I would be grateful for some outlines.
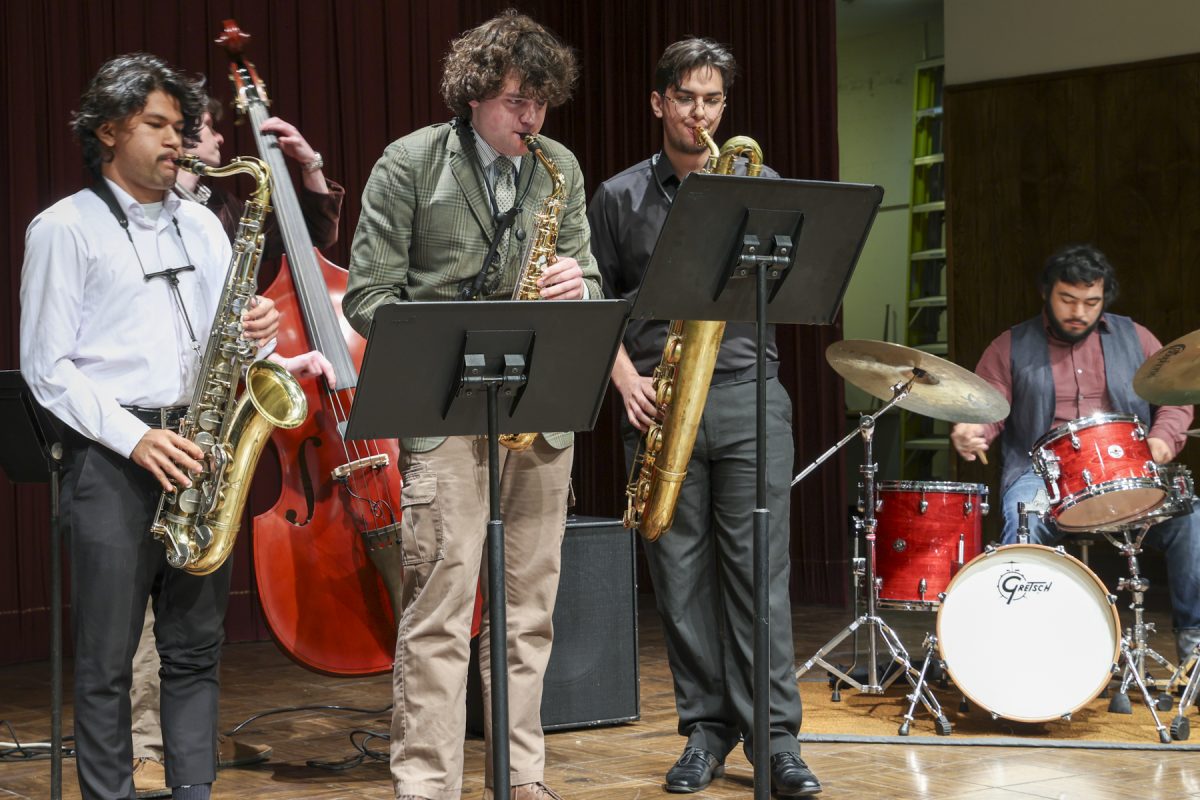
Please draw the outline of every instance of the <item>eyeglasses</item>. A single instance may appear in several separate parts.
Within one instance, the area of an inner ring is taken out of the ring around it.
[[[715,113],[724,107],[726,100],[725,95],[708,96],[701,98],[690,95],[679,97],[664,94],[663,96],[673,104],[680,115],[690,115],[695,108],[699,99],[705,111]]]

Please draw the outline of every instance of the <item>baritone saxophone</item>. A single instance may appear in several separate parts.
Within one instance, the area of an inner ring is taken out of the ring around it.
[[[654,541],[670,528],[695,441],[725,328],[724,321],[675,321],[670,322],[662,358],[654,373],[656,417],[644,437],[640,455],[634,459],[634,475],[626,489],[627,504],[622,524],[628,528],[637,528],[647,540]],[[695,129],[696,142],[710,152],[706,173],[733,175],[735,158],[744,156],[748,159],[747,176],[760,176],[763,162],[761,148],[753,139],[743,136],[732,137],[719,149],[703,125]]]
[[[276,363],[256,359],[257,345],[243,337],[241,317],[255,296],[258,267],[262,257],[262,226],[269,209],[270,169],[257,158],[234,158],[227,166],[209,167],[191,155],[178,160],[180,168],[199,175],[219,177],[245,173],[256,179],[256,189],[247,201],[236,231],[231,259],[189,407],[178,432],[204,450],[202,471],[190,474],[192,486],[162,493],[150,532],[166,546],[168,564],[193,574],[206,575],[223,565],[235,543],[251,480],[263,447],[274,427],[295,428],[307,417],[307,400],[297,380]],[[244,379],[246,389],[238,395],[239,381]]]

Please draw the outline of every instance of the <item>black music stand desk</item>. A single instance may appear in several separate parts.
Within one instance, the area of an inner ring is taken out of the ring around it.
[[[61,531],[59,513],[59,497],[62,448],[59,425],[49,413],[36,402],[18,370],[0,371],[0,439],[6,443],[0,450],[0,467],[13,483],[50,483],[50,622],[51,698],[51,797],[55,800],[61,799],[62,763],[62,594],[61,561]]]
[[[766,380],[765,359],[767,323],[832,324],[884,193],[875,185],[692,173],[680,185],[643,277],[631,316],[636,319],[753,321],[757,323],[757,372],[756,435],[757,449],[756,506],[753,511],[754,661],[754,742],[769,742],[769,651],[768,542],[770,515],[766,505]],[[770,790],[769,758],[755,759],[754,797],[766,800]]]
[[[628,315],[628,303],[623,300],[582,301],[414,302],[383,305],[375,313],[346,435],[350,439],[410,438],[487,434],[489,441],[490,520],[487,527],[491,637],[493,788],[497,800],[509,798],[509,739],[507,686],[506,615],[504,577],[503,523],[499,512],[499,434],[545,431],[584,431],[594,427]]]

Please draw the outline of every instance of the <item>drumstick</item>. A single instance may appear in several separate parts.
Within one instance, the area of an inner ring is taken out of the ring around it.
[[[986,451],[983,449],[979,449],[974,452],[982,463],[983,465],[988,466],[988,461],[986,455]]]

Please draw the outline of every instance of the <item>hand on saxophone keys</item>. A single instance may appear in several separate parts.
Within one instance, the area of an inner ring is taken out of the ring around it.
[[[250,308],[242,314],[243,334],[245,339],[253,341],[260,347],[272,340],[275,336],[279,327],[280,315],[272,299],[260,296],[255,296],[250,303]]]
[[[132,461],[150,472],[166,492],[175,492],[177,485],[187,488],[192,485],[187,473],[197,473],[204,470],[200,460],[204,458],[203,450],[192,441],[170,430],[153,428],[143,435],[130,455]]]
[[[544,300],[571,300],[584,299],[584,289],[583,272],[576,259],[564,256],[558,258],[553,264],[547,267],[537,283],[540,290],[540,297]]]

